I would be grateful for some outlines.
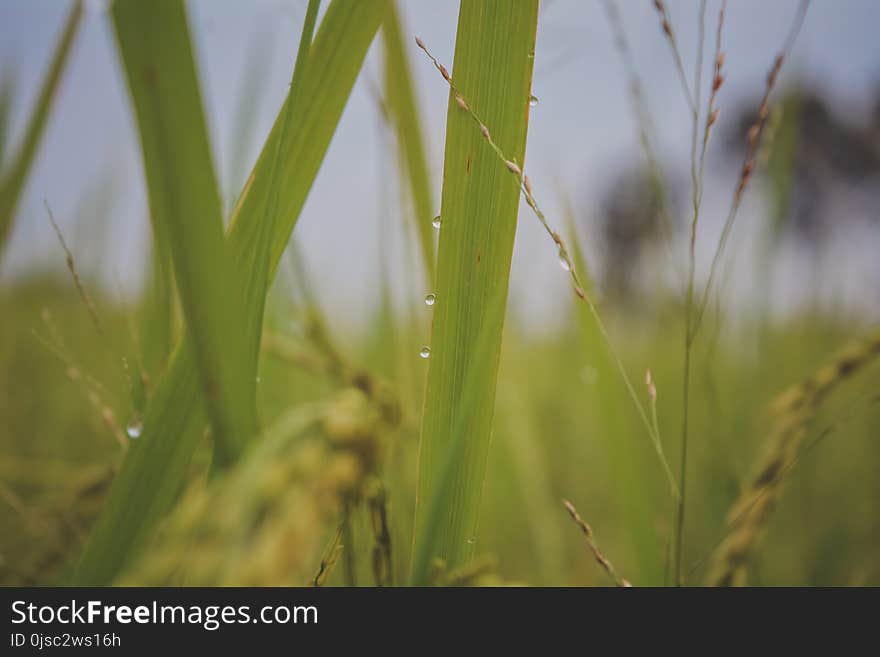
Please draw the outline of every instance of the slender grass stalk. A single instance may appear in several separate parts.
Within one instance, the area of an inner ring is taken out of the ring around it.
[[[45,310],[43,319],[50,331],[51,338],[46,337],[33,330],[34,337],[66,367],[66,376],[69,381],[81,389],[86,399],[100,418],[110,434],[114,437],[121,448],[125,450],[128,446],[128,442],[112,408],[105,402],[109,396],[103,385],[81,368],[61,342],[58,331],[49,313]]]
[[[713,74],[711,88],[704,125],[702,144],[699,161],[699,174],[698,178],[700,182],[699,197],[702,200],[706,156],[712,128],[717,121],[720,111],[716,104],[717,96],[724,80],[724,67],[725,57],[722,48],[722,37],[727,5],[727,0],[722,0],[719,11],[716,32],[716,43],[713,64]]]
[[[619,575],[610,561],[604,554],[599,547],[594,538],[592,528],[583,520],[574,506],[569,500],[562,500],[566,510],[574,522],[581,530],[584,535],[587,545],[597,562],[617,586],[622,587],[631,587],[632,585],[629,581]]]
[[[724,224],[713,258],[705,288],[699,298],[695,297],[695,257],[694,252],[700,200],[702,196],[701,184],[695,187],[700,178],[695,177],[694,214],[691,231],[690,268],[685,315],[685,334],[681,455],[681,477],[683,493],[686,476],[689,386],[692,345],[697,337],[710,296],[718,265],[747,187],[751,179],[763,132],[769,116],[769,99],[784,61],[793,46],[804,20],[810,0],[801,0],[792,25],[780,52],[776,57],[766,79],[765,92],[759,107],[757,121],[749,128],[745,160],[741,170],[729,212]],[[717,110],[714,106],[715,97],[722,82],[721,71],[723,64],[723,55],[720,50],[721,34],[726,6],[722,4],[719,17],[714,77],[705,126],[703,152],[700,158],[699,170],[701,174],[707,142],[712,124],[717,120]],[[684,494],[682,494],[677,515],[675,561],[674,568],[676,584],[680,584],[683,533],[684,529]],[[696,155],[692,149],[692,172],[696,166]],[[698,111],[693,116],[698,120]]]
[[[190,459],[201,437],[206,420],[199,404],[198,381],[189,337],[185,337],[157,386],[147,408],[141,439],[133,441],[72,581],[76,583],[94,585],[111,581],[130,557],[144,546],[158,519],[165,513],[184,482]],[[385,0],[363,0],[357,3],[334,0],[328,7],[310,51],[309,63],[303,74],[301,96],[310,102],[295,105],[294,132],[288,135],[280,163],[278,211],[271,219],[269,268],[271,280],[328,147],[364,57],[385,12]],[[227,238],[231,255],[247,289],[258,290],[261,263],[256,262],[270,193],[269,177],[285,113],[283,108],[238,201]],[[260,325],[263,317],[255,317],[264,300],[245,294],[245,307],[240,310],[251,328]]]
[[[103,324],[98,314],[97,309],[91,297],[88,293],[76,268],[73,255],[54,216],[48,203],[44,199],[44,205],[51,225],[65,256],[66,265],[78,294],[81,300],[86,308],[95,329],[101,338],[107,337]]]
[[[125,379],[128,386],[133,407],[142,406],[144,394],[138,355],[130,349],[116,350],[95,304],[77,268],[73,254],[61,229],[56,220],[48,202],[43,200],[50,224],[65,255],[66,267],[79,297],[88,314],[96,334],[106,345],[122,368]],[[90,403],[116,438],[123,450],[127,449],[128,442],[116,418],[116,413],[101,399],[107,397],[105,388],[90,377],[85,377],[85,382],[88,389],[87,396]],[[51,328],[54,345],[39,336],[37,337],[68,365],[67,377],[74,383],[82,382],[83,376],[63,347],[60,332],[52,322],[50,316],[46,315],[44,319]]]
[[[682,385],[682,405],[679,480],[680,495],[676,514],[674,552],[674,583],[680,584],[680,575],[686,505],[687,466],[691,364],[693,340],[691,332],[691,319],[693,311],[695,277],[696,271],[696,240],[702,195],[698,149],[699,122],[705,26],[706,0],[701,0],[698,16],[698,37],[697,52],[694,76],[694,98],[689,98],[692,114],[691,169],[692,203],[692,217],[690,226],[688,279],[685,306],[684,355]],[[666,31],[680,67],[680,59],[671,30]],[[664,26],[669,24],[664,19]]]
[[[685,71],[670,13],[668,8],[663,0],[654,0],[654,6],[659,16],[661,23],[661,28],[669,44],[679,82],[680,82],[687,103],[692,113],[698,113],[699,94],[692,92]]]
[[[12,226],[18,204],[36,155],[64,71],[68,62],[74,41],[79,29],[83,13],[83,4],[81,0],[76,0],[69,14],[35,105],[30,116],[23,140],[14,159],[4,170],[0,179],[0,261]]]
[[[810,0],[801,0],[796,11],[792,24],[782,48],[775,58],[766,78],[765,90],[758,109],[758,117],[748,131],[748,141],[744,160],[733,196],[732,202],[723,226],[721,235],[714,253],[708,277],[695,312],[694,325],[692,331],[695,335],[699,329],[710,297],[720,261],[743,199],[744,193],[752,177],[764,130],[770,115],[769,101],[784,62],[788,57],[802,26],[809,8]]]
[[[420,448],[412,578],[414,584],[426,584],[432,559],[441,558],[450,570],[464,565],[473,557],[480,501],[490,441],[497,372],[519,198],[518,186],[480,131],[474,129],[470,114],[461,107],[461,94],[466,94],[473,106],[493,127],[495,140],[520,163],[524,159],[538,10],[538,0],[513,1],[465,0],[460,6],[454,67],[456,85],[449,98],[434,322]],[[460,450],[456,449],[456,435],[462,436]]]

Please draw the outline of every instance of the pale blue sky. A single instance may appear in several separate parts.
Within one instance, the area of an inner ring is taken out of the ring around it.
[[[133,286],[139,278],[147,221],[139,150],[109,21],[100,2],[92,2],[22,204],[0,277],[7,281],[31,267],[64,264],[46,219],[41,199],[48,199],[83,268],[98,267],[102,273]],[[566,189],[581,209],[589,232],[588,215],[598,213],[598,192],[627,162],[640,155],[621,68],[599,0],[545,0],[539,24],[534,91],[541,101],[532,113],[526,166],[537,195],[557,225],[559,190]],[[387,215],[387,199],[398,199],[386,143],[369,88],[380,79],[379,54],[374,44],[297,228],[311,270],[328,303],[358,319],[374,301],[380,244],[399,240],[399,217]],[[253,138],[246,159],[252,162],[286,90],[305,6],[304,0],[193,0],[188,3],[219,174],[226,196],[231,195],[233,124],[245,75],[255,75],[246,62],[264,69],[262,91],[251,111]],[[814,0],[783,79],[798,78],[825,89],[841,109],[857,121],[868,112],[880,81],[880,2],[869,0]],[[659,150],[669,162],[683,163],[688,150],[688,115],[650,0],[617,0],[645,83]],[[788,29],[797,0],[731,0],[725,30],[728,78],[719,101],[723,112],[762,90],[765,72]],[[17,139],[70,4],[67,0],[0,0],[0,72],[15,71],[19,81],[13,135]],[[522,210],[512,275],[514,304],[533,319],[552,314],[570,293],[553,249],[531,215]],[[447,88],[409,40],[438,204]],[[451,67],[458,3],[451,0],[401,0],[408,35],[420,35],[442,61]],[[845,237],[846,256],[835,268],[842,291],[880,278],[876,241]],[[733,173],[721,165],[712,169],[707,190],[706,229],[699,250],[710,254],[719,219],[729,201]],[[102,238],[76,226],[77,208],[88,207],[83,199],[109,175],[116,193]],[[668,0],[688,70],[695,46],[697,0]],[[748,239],[749,225],[760,219],[760,198],[747,202],[732,248]],[[779,273],[788,298],[797,293],[801,269],[794,257]],[[733,288],[750,288],[748,266],[732,270]],[[709,44],[713,42],[718,2],[712,0],[707,13]],[[407,264],[398,254],[391,263],[392,273],[402,274]]]

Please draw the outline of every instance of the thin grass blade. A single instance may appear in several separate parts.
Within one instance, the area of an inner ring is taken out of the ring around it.
[[[35,106],[31,114],[22,143],[12,163],[4,170],[0,185],[0,260],[12,225],[19,200],[21,196],[47,123],[51,108],[70,55],[83,16],[83,3],[78,0],[71,9]]]
[[[418,106],[404,42],[403,31],[396,2],[389,2],[388,9],[383,25],[383,36],[386,96],[391,118],[395,128],[401,159],[405,166],[415,213],[415,222],[424,268],[430,284],[435,278],[434,236],[431,223],[434,216],[434,206]]]

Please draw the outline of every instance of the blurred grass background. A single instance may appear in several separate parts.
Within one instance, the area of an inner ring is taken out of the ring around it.
[[[671,518],[669,493],[618,379],[597,377],[596,356],[571,329],[535,339],[508,324],[501,364],[495,425],[476,553],[494,555],[505,578],[528,584],[583,585],[606,583],[564,512],[560,498],[572,499],[591,524],[619,571],[636,583],[662,583]],[[130,405],[121,368],[69,287],[58,280],[33,280],[2,296],[2,475],[4,503],[0,508],[4,583],[53,582],[81,544],[100,500],[86,495],[121,459],[121,450],[82,382],[69,380],[66,365],[34,337],[50,331],[43,319],[46,309],[63,334],[65,348],[108,392],[100,401],[124,417]],[[876,366],[837,393],[809,430],[813,440],[828,432],[793,468],[788,486],[750,570],[751,583],[770,585],[854,585],[880,582],[877,552],[880,530],[877,506],[880,414]],[[690,581],[699,581],[712,548],[722,535],[723,519],[759,453],[768,429],[762,419],[767,400],[817,367],[859,329],[826,316],[806,315],[774,326],[761,337],[742,328],[699,350],[693,393],[693,480],[685,562]],[[386,436],[388,453],[382,477],[391,486],[390,509],[399,581],[404,581],[414,498],[420,398],[396,369],[423,365],[412,350],[398,347],[419,342],[398,325],[394,349],[351,335],[345,341],[345,360],[386,375],[395,396],[404,401],[402,426]],[[671,447],[677,420],[680,329],[676,305],[660,306],[656,314],[615,317],[613,327],[633,376],[648,362],[657,381],[661,429]],[[259,390],[262,417],[275,418],[285,409],[326,397],[341,384],[322,370],[323,354],[302,337],[289,337],[294,361],[263,352]],[[370,547],[374,539],[365,510],[355,514],[358,582],[370,584]],[[113,302],[98,302],[105,323],[123,333],[130,308]],[[619,442],[639,479],[621,482],[607,447]],[[298,314],[279,311],[275,321],[306,331]],[[635,526],[652,535],[654,549],[638,550]],[[614,433],[609,433],[608,415],[617,415]],[[332,582],[343,584],[343,573],[338,569]],[[629,496],[641,498],[641,505],[628,505]],[[379,333],[388,318],[375,318]],[[409,373],[417,381],[424,372]]]

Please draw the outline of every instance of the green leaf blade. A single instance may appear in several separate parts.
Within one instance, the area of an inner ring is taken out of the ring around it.
[[[434,214],[434,207],[425,148],[414,86],[404,44],[403,31],[396,3],[390,1],[383,25],[383,34],[386,94],[391,117],[395,127],[401,157],[409,183],[415,214],[415,223],[421,254],[429,284],[433,283],[436,273],[433,230],[431,224]]]
[[[82,22],[83,4],[78,0],[71,9],[44,82],[27,126],[22,143],[14,160],[3,173],[0,183],[0,259],[11,228],[17,207],[38,150],[61,79],[67,65],[75,38]]]
[[[230,269],[223,229],[222,210],[183,2],[174,0],[148,4],[134,0],[117,0],[113,6],[113,20],[139,127],[152,221],[157,241],[165,241],[172,256],[179,294],[199,369],[203,393],[211,423],[218,457],[223,462],[231,462],[239,455],[256,426],[255,383],[248,375],[242,318],[237,307],[235,270]]]
[[[473,556],[480,500],[488,455],[509,274],[520,195],[519,183],[484,138],[470,115],[459,107],[453,95],[449,97],[437,282],[431,354],[422,427],[412,582],[423,585],[431,558],[441,558],[450,569],[463,565]],[[524,157],[539,2],[499,2],[466,0],[461,3],[452,80],[468,104],[483,121],[506,156],[521,164]],[[453,437],[460,431],[464,437],[461,453],[448,469],[444,465]],[[444,489],[452,490],[449,504],[435,513],[433,500],[446,494]],[[501,312],[492,312],[492,305],[500,305]]]
[[[266,218],[265,211],[271,190],[268,177],[279,141],[279,126],[286,113],[283,107],[241,196],[227,238],[228,248],[246,291],[260,284],[252,272],[260,264],[257,250],[268,225],[271,242],[269,269],[271,280],[325,154],[365,56],[385,12],[385,0],[362,0],[356,3],[334,0],[328,7],[314,42],[299,94],[306,102],[297,104],[290,134],[280,155],[278,182],[281,187],[275,216]],[[194,355],[188,333],[175,353],[147,408],[142,437],[134,442],[121,467],[106,504],[90,536],[73,581],[74,585],[98,585],[111,583],[129,558],[144,546],[159,519],[165,514],[185,482],[188,464],[204,430],[205,417],[199,399]],[[249,322],[256,322],[251,309],[262,306],[262,300],[245,299],[249,307],[240,309]]]

